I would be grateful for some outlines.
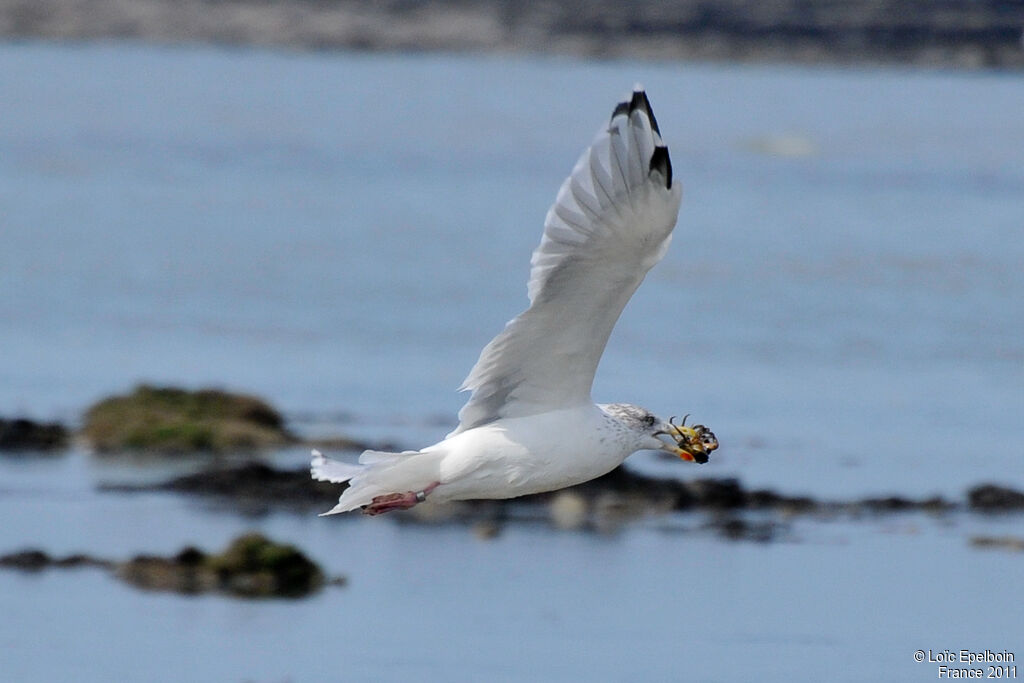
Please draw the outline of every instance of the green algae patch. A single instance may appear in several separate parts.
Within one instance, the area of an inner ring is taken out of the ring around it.
[[[207,554],[193,547],[187,547],[171,558],[142,555],[116,566],[116,575],[121,579],[141,589],[192,594],[215,592],[243,598],[301,598],[315,593],[327,584],[344,585],[344,579],[339,577],[328,581],[320,567],[294,546],[275,542],[258,533],[253,532],[237,537],[221,554]]]
[[[282,597],[301,597],[317,590],[324,584],[324,575],[317,565],[294,546],[276,543],[257,533],[249,533],[235,539],[223,553],[208,558],[208,564],[217,575],[224,591],[235,595],[249,597],[275,596]]]
[[[0,568],[35,573],[51,568],[68,569],[94,567],[113,572],[115,577],[139,589],[190,595],[216,593],[242,598],[302,598],[312,595],[326,586],[344,586],[347,582],[344,576],[327,577],[319,566],[293,545],[275,542],[256,532],[251,532],[236,538],[221,554],[210,554],[189,545],[173,556],[140,555],[123,562],[80,554],[57,558],[39,549],[31,548],[0,556]]]
[[[89,408],[84,419],[83,434],[97,451],[105,453],[124,451],[148,451],[164,453],[197,452],[223,452],[258,449],[292,443],[295,439],[286,431],[281,414],[260,398],[213,389],[189,390],[178,388],[141,385],[129,394],[104,399]]]

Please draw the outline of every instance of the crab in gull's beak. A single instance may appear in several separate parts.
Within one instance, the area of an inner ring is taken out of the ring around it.
[[[661,449],[685,460],[702,464],[707,463],[711,452],[718,448],[718,440],[712,431],[703,425],[685,426],[686,416],[679,425],[675,424],[672,417],[656,434],[664,444]],[[669,441],[660,438],[662,436],[668,437]]]

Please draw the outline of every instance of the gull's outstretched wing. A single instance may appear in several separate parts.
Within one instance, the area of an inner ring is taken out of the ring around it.
[[[547,214],[542,241],[532,256],[528,292],[531,306],[511,322],[485,348],[461,388],[473,393],[459,414],[460,423],[454,434],[503,418],[529,415],[587,403],[598,362],[623,308],[650,268],[664,256],[677,218],[681,196],[679,183],[673,183],[671,164],[646,94],[637,88],[630,101],[618,104],[609,124],[582,155]]]

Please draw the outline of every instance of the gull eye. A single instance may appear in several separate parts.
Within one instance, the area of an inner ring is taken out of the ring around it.
[[[654,425],[656,421],[655,417],[651,414],[647,414],[643,419],[645,425],[649,427]]]

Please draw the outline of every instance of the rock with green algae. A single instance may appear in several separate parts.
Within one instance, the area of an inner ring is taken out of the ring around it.
[[[247,395],[231,393],[217,389],[186,390],[181,388],[141,385],[130,394],[111,397],[94,404],[86,413],[82,432],[96,450],[105,453],[123,451],[144,451],[164,453],[197,452],[223,452],[255,449],[293,443],[294,437],[285,429],[282,416],[262,399]]]
[[[250,533],[235,539],[224,553],[209,558],[210,567],[217,573],[224,589],[233,594],[254,596],[273,595],[297,597],[314,591],[324,584],[324,575],[314,562],[292,545],[276,543],[257,533]]]
[[[172,557],[140,555],[123,563],[81,554],[58,558],[38,549],[31,548],[0,556],[0,567],[32,573],[52,568],[98,567],[113,571],[118,578],[142,589],[189,594],[216,592],[244,598],[300,598],[313,594],[326,585],[345,585],[343,576],[327,579],[320,567],[294,546],[275,542],[256,532],[237,537],[222,554],[208,554],[194,547],[186,547]]]
[[[313,561],[292,545],[275,543],[258,533],[249,533],[235,539],[222,554],[206,554],[193,547],[186,548],[171,558],[140,556],[117,566],[117,575],[122,579],[144,589],[190,593],[219,592],[246,598],[277,597],[300,598],[316,592],[327,583],[323,572]],[[342,580],[334,579],[330,583],[339,584]]]

